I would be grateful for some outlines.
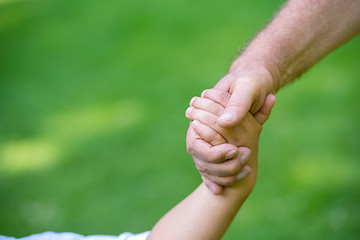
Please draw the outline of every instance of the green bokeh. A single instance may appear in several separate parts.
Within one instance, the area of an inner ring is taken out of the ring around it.
[[[118,234],[125,231],[138,232],[149,230],[160,217],[195,188],[201,182],[190,157],[185,150],[185,137],[188,121],[184,116],[189,100],[204,89],[212,87],[227,70],[238,51],[272,16],[283,1],[243,1],[227,0],[219,2],[175,0],[135,1],[90,1],[86,0],[40,1],[1,0],[0,8],[0,233],[17,237],[50,230],[60,232],[69,231],[84,234]],[[223,239],[357,239],[360,233],[360,126],[359,96],[360,86],[360,39],[356,38],[330,55],[300,79],[279,92],[275,109],[261,136],[259,178],[258,185]]]

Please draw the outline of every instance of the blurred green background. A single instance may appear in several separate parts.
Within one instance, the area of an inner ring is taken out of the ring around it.
[[[69,231],[84,234],[119,234],[124,231],[141,232],[149,230],[161,216],[193,190],[201,182],[185,147],[185,137],[188,121],[184,115],[190,98],[213,86],[226,72],[239,49],[270,20],[283,1],[242,1],[138,0],[130,1],[48,0],[0,1],[0,234],[19,237],[48,230],[60,232]],[[297,81],[291,84],[277,94],[278,102],[261,136],[259,180],[255,190],[238,215],[224,239],[360,239],[360,126],[359,96],[360,86],[360,38],[358,37],[329,56]]]

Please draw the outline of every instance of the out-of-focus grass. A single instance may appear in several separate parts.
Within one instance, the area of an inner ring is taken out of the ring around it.
[[[0,135],[0,234],[19,236],[45,231],[71,231],[83,234],[118,234],[124,231],[139,232],[149,230],[158,219],[175,204],[193,190],[200,180],[185,149],[185,135],[188,123],[183,114],[191,97],[212,86],[226,71],[238,48],[244,45],[271,17],[283,1],[238,1],[228,0],[217,3],[205,1],[69,1],[39,1],[0,1]],[[360,233],[360,178],[358,173],[360,154],[358,93],[360,89],[359,55],[360,51],[359,39],[355,39],[331,55],[300,79],[279,92],[277,104],[261,138],[259,179],[256,189],[223,239],[357,239]]]

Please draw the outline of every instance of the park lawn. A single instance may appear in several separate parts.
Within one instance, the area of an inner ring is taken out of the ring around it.
[[[185,137],[188,121],[184,115],[190,98],[213,86],[225,73],[238,52],[270,18],[283,1],[242,1],[226,0],[221,2],[197,1],[97,1],[7,0],[0,3],[0,234],[18,237],[44,231],[69,231],[84,234],[118,234],[125,231],[140,232],[149,230],[161,216],[193,190],[201,182],[185,147]],[[329,56],[301,78],[278,93],[276,106],[269,121],[264,128],[260,142],[259,177],[255,190],[223,239],[357,239],[360,234],[360,177],[357,170],[360,166],[359,109],[360,73],[359,69],[360,39],[356,38]]]

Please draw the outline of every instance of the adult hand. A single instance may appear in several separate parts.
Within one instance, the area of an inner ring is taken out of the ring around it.
[[[226,100],[225,110],[218,120],[219,125],[226,128],[233,127],[240,123],[248,111],[253,115],[258,112],[263,105],[267,94],[274,92],[273,79],[272,73],[264,67],[258,66],[256,67],[233,67],[228,74],[224,77],[215,85],[214,89],[219,90],[218,92],[228,92],[230,94]],[[214,92],[209,96],[209,91],[205,90],[202,94],[202,97],[214,99]],[[236,66],[237,62],[232,65]]]
[[[226,140],[216,132],[217,127],[216,118],[212,121],[210,116],[207,120],[207,125],[214,130],[209,131],[207,128],[209,139],[204,139],[198,135],[194,128],[199,128],[202,124],[197,124],[200,126],[195,126],[193,122],[190,125],[187,136],[187,150],[193,157],[195,164],[201,175],[206,186],[215,194],[221,194],[224,186],[230,185],[240,180],[244,177],[239,173],[244,165],[251,152],[251,150],[245,147],[237,147],[234,145],[242,146],[242,140],[237,136],[233,139],[226,139],[233,144],[226,143]],[[254,116],[258,123],[262,125],[266,121],[270,114],[272,106],[275,102],[275,97],[272,95],[268,95],[263,106]],[[229,93],[213,89],[207,90],[207,96],[213,101],[218,103],[222,106],[225,106],[230,97]],[[191,105],[190,110],[194,104],[199,108],[209,109],[208,102],[203,100],[201,102],[199,98],[193,98],[189,105]],[[186,115],[188,118],[193,119],[192,112],[187,111]],[[237,128],[226,130],[232,132]],[[222,113],[223,109],[221,109],[220,114]],[[229,133],[228,136],[234,135]],[[225,130],[217,130],[222,132]]]
[[[242,176],[237,176],[251,152],[249,148],[243,147],[239,148],[220,139],[212,141],[211,144],[202,139],[196,132],[194,129],[193,123],[190,123],[187,134],[187,150],[193,157],[194,162],[197,169],[200,173],[204,183],[211,192],[216,195],[222,194],[223,186],[230,185],[242,179]]]

